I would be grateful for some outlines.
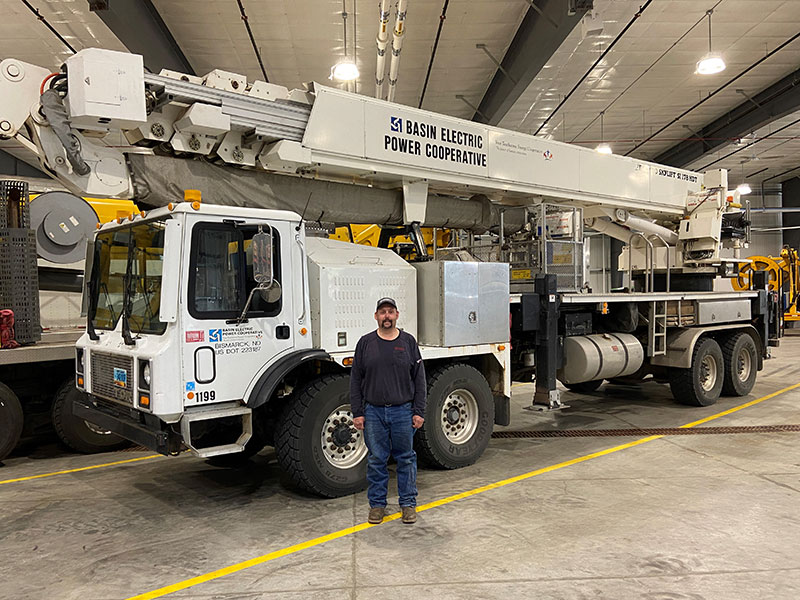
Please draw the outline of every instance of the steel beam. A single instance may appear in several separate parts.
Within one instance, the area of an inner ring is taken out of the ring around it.
[[[567,36],[579,22],[591,6],[591,2],[579,1],[573,14],[568,14],[568,3],[563,0],[535,0],[536,8],[529,8],[472,119],[474,121],[497,125],[530,84]]]
[[[107,9],[96,6],[93,10],[125,46],[130,51],[143,56],[146,67],[156,74],[163,68],[190,74],[195,74],[194,70],[162,19],[151,0],[117,0],[106,3]],[[90,8],[95,3],[89,0]]]
[[[736,139],[744,136],[772,122],[800,109],[800,68],[798,70],[753,96],[748,96],[745,101],[696,132],[696,136],[675,145],[654,158],[654,162],[677,167],[684,167]]]

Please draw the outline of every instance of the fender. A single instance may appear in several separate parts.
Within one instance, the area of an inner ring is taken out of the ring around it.
[[[753,326],[748,323],[739,323],[727,325],[691,327],[668,333],[667,342],[667,355],[650,357],[650,363],[658,366],[684,368],[690,368],[693,352],[697,341],[703,334],[719,332],[727,330],[737,330],[750,333],[757,345],[761,342],[761,337]],[[760,351],[757,370],[762,370],[763,364]]]
[[[247,406],[254,409],[266,403],[278,385],[284,377],[302,363],[317,359],[331,361],[330,355],[322,349],[307,349],[294,352],[283,357],[265,371],[256,383],[251,392],[247,402]]]

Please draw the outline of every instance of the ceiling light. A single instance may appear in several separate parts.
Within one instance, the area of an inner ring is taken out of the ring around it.
[[[328,78],[340,81],[351,81],[357,79],[360,74],[358,68],[355,63],[349,60],[343,60],[332,67],[330,77]]]
[[[604,135],[604,111],[602,111],[599,116],[600,116],[601,134],[601,142],[595,149],[598,153],[603,154],[609,155],[613,153],[611,147],[605,142]]]
[[[713,13],[713,9],[709,9],[706,13],[708,17],[708,52],[696,65],[696,74],[705,75],[711,75],[716,74],[725,70],[726,66],[725,62],[721,56],[712,52],[711,37],[711,17]]]
[[[696,73],[702,75],[711,75],[719,73],[725,70],[726,64],[722,57],[716,54],[710,53],[696,63]]]
[[[751,188],[748,183],[742,183],[737,187],[737,191],[742,195],[746,195],[751,193],[752,192]]]

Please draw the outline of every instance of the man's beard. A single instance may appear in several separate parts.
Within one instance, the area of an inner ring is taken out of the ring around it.
[[[392,328],[394,324],[394,322],[390,319],[384,319],[381,323],[381,327],[388,329]]]

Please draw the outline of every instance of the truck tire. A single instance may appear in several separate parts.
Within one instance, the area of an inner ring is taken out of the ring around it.
[[[318,378],[295,393],[294,398],[287,406],[278,421],[275,436],[275,448],[279,463],[294,484],[304,490],[325,497],[331,498],[352,494],[366,488],[366,468],[367,448],[362,432],[353,428],[353,416],[350,410],[350,375],[338,374]]]
[[[698,340],[693,352],[690,369],[672,368],[670,375],[670,387],[674,398],[680,403],[693,406],[709,406],[714,404],[719,397],[722,389],[724,372],[724,363],[722,351],[718,343],[711,338],[705,337]]]
[[[723,342],[722,347],[724,366],[724,374],[722,390],[722,396],[747,396],[754,387],[757,373],[758,357],[755,343],[750,333],[740,332],[731,335]]]
[[[53,425],[58,436],[65,445],[76,451],[84,453],[93,453],[113,451],[129,446],[130,442],[73,415],[73,403],[84,393],[76,388],[74,381],[71,377],[62,384],[55,394],[51,412]]]
[[[417,451],[422,461],[431,466],[447,469],[454,469],[473,464],[482,454],[490,441],[494,420],[494,401],[487,381],[476,368],[464,364],[452,364],[435,370],[428,376],[428,394],[425,423],[415,436]]]
[[[578,383],[564,384],[569,390],[577,393],[581,393],[586,394],[595,392],[603,384],[604,379]]]
[[[20,401],[14,392],[4,384],[0,383],[0,461],[11,453],[19,441],[23,428],[24,417]]]

